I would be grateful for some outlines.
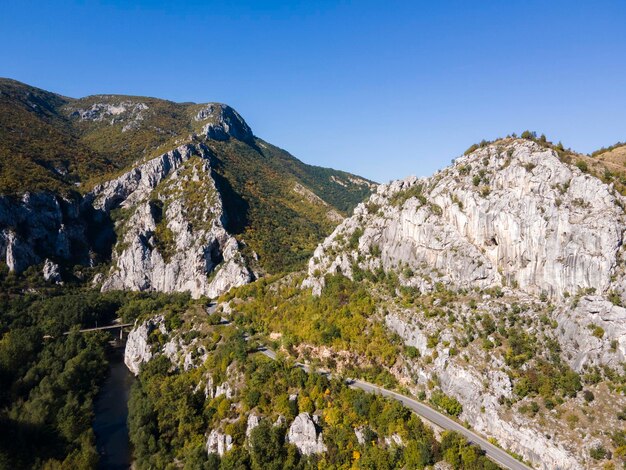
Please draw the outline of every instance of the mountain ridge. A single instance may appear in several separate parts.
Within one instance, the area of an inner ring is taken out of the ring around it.
[[[597,468],[593,448],[618,449],[620,440],[594,425],[595,413],[601,414],[606,429],[619,427],[619,410],[626,405],[623,390],[626,353],[626,300],[623,255],[626,228],[625,199],[612,183],[603,182],[577,161],[568,162],[555,150],[532,139],[507,139],[479,146],[429,178],[409,178],[382,185],[316,249],[301,287],[325,300],[327,286],[335,290],[338,276],[368,287],[374,305],[385,305],[373,311],[370,323],[383,323],[408,348],[393,365],[385,367],[406,388],[439,404],[439,392],[461,404],[460,418],[468,421],[470,425],[541,468]],[[590,399],[597,400],[591,410],[582,405],[581,391]],[[342,351],[325,356],[339,361]],[[570,422],[562,423],[563,414]]]
[[[122,226],[126,219],[110,220],[112,211],[129,210],[129,203],[122,207],[127,196],[137,189],[133,186],[103,208],[90,208],[91,193],[109,182],[125,178],[128,185],[134,178],[153,190],[155,180],[142,179],[141,170],[149,162],[172,162],[170,153],[191,145],[207,163],[212,185],[221,195],[224,228],[238,239],[239,245],[251,247],[244,253],[258,272],[281,272],[302,265],[317,242],[373,188],[373,183],[350,173],[304,164],[287,152],[256,137],[241,115],[228,105],[216,103],[179,103],[153,98],[118,95],[97,95],[77,99],[64,97],[14,81],[4,80],[0,84],[0,192],[3,196],[5,210],[0,216],[0,252],[11,269],[21,270],[50,258],[56,263],[105,264],[117,253],[112,247],[128,233]],[[43,198],[50,199],[45,205],[53,212],[46,218],[54,221],[51,233],[25,215],[34,211],[29,202]],[[155,227],[163,240],[181,231]],[[149,251],[155,253],[167,247],[156,239]],[[157,171],[169,178],[171,167]],[[141,236],[151,239],[157,236],[150,230]],[[25,237],[30,233],[34,241],[29,244]],[[98,240],[87,239],[95,232]],[[133,287],[145,284],[133,281]],[[134,198],[134,203],[147,203]]]

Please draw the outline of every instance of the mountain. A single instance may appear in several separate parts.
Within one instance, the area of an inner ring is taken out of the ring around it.
[[[48,271],[69,280],[75,278],[74,265],[89,266],[104,289],[124,288],[141,290],[190,291],[195,295],[218,295],[232,286],[251,281],[262,274],[284,272],[303,266],[316,244],[374,188],[371,182],[348,173],[304,164],[285,151],[258,138],[235,109],[223,104],[178,103],[152,98],[103,94],[80,99],[68,98],[4,78],[0,82],[0,253],[10,270],[20,271],[47,261]],[[81,277],[89,270],[79,269]]]
[[[620,143],[585,156],[530,132],[474,145],[450,166],[427,178],[411,177],[380,186],[348,173],[307,165],[255,135],[241,115],[223,103],[175,103],[153,98],[111,95],[71,99],[10,80],[0,80],[0,353],[0,377],[11,385],[0,392],[0,424],[12,434],[29,433],[17,450],[0,438],[0,466],[28,467],[43,462],[73,467],[97,465],[89,414],[105,369],[105,349],[110,339],[103,331],[83,336],[76,330],[120,319],[133,326],[125,350],[125,363],[138,379],[131,393],[129,423],[137,468],[164,468],[174,460],[190,467],[308,467],[419,468],[443,461],[455,468],[496,468],[495,464],[457,434],[433,430],[398,402],[351,389],[342,377],[359,378],[430,404],[524,461],[542,469],[615,468],[626,461],[626,273],[623,254],[626,229],[626,145]]]
[[[623,443],[617,430],[623,427],[626,344],[626,284],[623,259],[626,200],[615,187],[590,174],[594,169],[611,165],[624,149],[620,147],[590,158],[595,164],[584,165],[581,157],[535,139],[507,138],[483,145],[455,160],[453,165],[427,178],[409,178],[380,186],[367,202],[361,203],[314,252],[302,285],[323,299],[337,290],[337,276],[346,278],[370,291],[372,307],[363,330],[382,324],[404,344],[404,352],[385,368],[407,389],[441,405],[441,393],[463,406],[458,418],[540,468],[600,468],[605,455],[623,455]],[[344,351],[325,354],[338,361]]]
[[[623,424],[626,414],[626,295],[622,245],[626,228],[625,199],[614,184],[601,180],[581,161],[599,157],[583,156],[531,135],[481,143],[429,178],[409,178],[381,185],[315,249],[305,273],[269,278],[231,289],[212,308],[216,319],[226,318],[247,334],[248,341],[277,350],[279,364],[308,364],[311,370],[331,371],[334,377],[358,378],[417,399],[452,417],[520,459],[540,469],[601,468],[623,466],[626,442]],[[191,320],[178,329],[166,328],[169,314],[160,315],[144,314],[132,333],[125,357],[130,369],[157,384],[161,378],[153,370],[155,359],[176,368],[178,380],[197,380],[199,371],[204,371],[200,383],[208,397],[227,396],[238,412],[236,419],[253,427],[258,420],[278,420],[276,408],[246,401],[257,379],[243,378],[237,365],[216,377],[211,362],[211,334],[193,334],[203,322]],[[346,447],[362,450],[359,434],[378,421],[370,414],[360,422],[331,390],[311,408],[297,397],[288,418],[291,427],[308,429],[306,439],[295,441],[301,453],[310,451],[338,465],[338,435]],[[244,442],[241,434],[225,420],[212,420],[207,432],[206,451],[228,459],[228,443]],[[411,445],[402,441],[405,429],[399,420],[397,441],[393,441],[388,428],[372,440],[372,446],[390,451],[396,444],[398,455],[411,455]],[[443,459],[454,468],[486,468],[493,463],[472,461],[431,451],[416,468]],[[313,425],[295,412],[314,409],[320,420]],[[151,332],[161,331],[164,340],[150,344]],[[145,399],[162,412],[167,408],[156,399]],[[449,436],[444,432],[439,445],[448,446]],[[390,466],[408,465],[399,459]]]

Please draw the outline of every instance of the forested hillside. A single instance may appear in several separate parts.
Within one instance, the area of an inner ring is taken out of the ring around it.
[[[216,104],[175,103],[154,98],[116,95],[100,95],[77,99],[64,97],[11,80],[0,79],[0,230],[4,231],[2,246],[11,244],[8,233],[15,233],[17,239],[41,229],[20,221],[20,200],[25,193],[46,194],[59,200],[43,203],[51,206],[65,205],[64,200],[72,201],[73,207],[51,217],[65,219],[77,215],[83,219],[91,217],[90,202],[102,187],[125,175],[130,179],[140,177],[142,165],[154,161],[182,146],[204,146],[203,155],[211,167],[211,177],[224,205],[223,226],[249,249],[244,253],[260,273],[284,272],[303,267],[315,245],[335,227],[338,222],[372,191],[373,183],[345,172],[304,164],[285,151],[258,138],[239,114],[227,105]],[[22,260],[4,260],[10,269],[44,261],[46,257],[67,265],[66,255],[32,247],[35,253]],[[82,240],[74,240],[74,244],[90,245],[94,240],[85,240],[91,231],[101,231],[92,220],[84,220]],[[128,206],[123,195],[118,195],[98,218],[110,218],[109,211]],[[61,220],[71,230],[73,222]],[[169,176],[172,168],[164,168],[165,176]],[[103,250],[92,246],[92,251],[99,252]]]

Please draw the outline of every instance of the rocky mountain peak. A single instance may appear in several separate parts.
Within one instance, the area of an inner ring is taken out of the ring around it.
[[[227,140],[231,137],[243,141],[251,141],[254,137],[251,129],[239,113],[229,106],[224,104],[216,103],[208,103],[201,108],[196,115],[194,120],[205,123],[201,132],[208,137],[217,140]]]
[[[354,268],[394,270],[407,267],[417,275],[401,278],[402,282],[424,290],[432,289],[437,282],[456,287],[514,286],[528,293],[559,298],[590,289],[603,294],[613,289],[623,291],[622,283],[614,281],[623,240],[624,226],[623,198],[609,185],[573,166],[560,161],[556,152],[531,141],[520,139],[506,139],[479,149],[456,160],[453,165],[428,178],[409,178],[380,186],[368,202],[358,206],[352,217],[344,221],[326,241],[318,247],[309,265],[309,277],[304,283],[319,292],[323,283],[322,272],[341,272],[351,277]]]

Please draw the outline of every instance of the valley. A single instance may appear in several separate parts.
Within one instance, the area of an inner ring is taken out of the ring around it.
[[[148,97],[101,95],[72,99],[2,78],[0,86],[0,420],[0,468],[84,468],[193,469],[431,468],[444,469],[615,469],[626,463],[626,272],[624,268],[625,199],[624,144],[618,144],[586,156],[529,131],[473,145],[447,167],[426,178],[411,177],[380,185],[347,172],[308,165],[259,137],[232,107],[218,103],[177,103]],[[129,330],[122,361],[107,353],[109,340],[120,331],[102,329],[116,318]]]

